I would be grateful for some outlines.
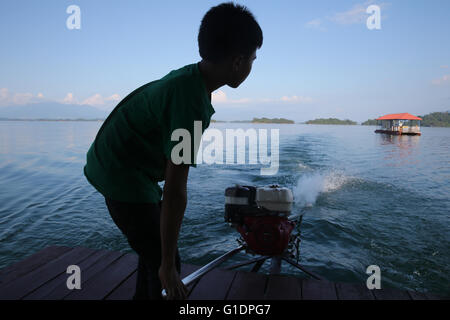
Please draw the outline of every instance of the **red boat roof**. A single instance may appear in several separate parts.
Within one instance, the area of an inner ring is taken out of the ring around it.
[[[422,120],[422,118],[418,117],[415,116],[408,113],[399,113],[395,114],[391,114],[385,115],[376,119],[377,120]]]

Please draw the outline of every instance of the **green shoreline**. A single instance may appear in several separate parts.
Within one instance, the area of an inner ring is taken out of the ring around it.
[[[317,118],[319,119],[309,120],[304,123],[307,124],[311,124],[330,125],[357,125],[357,122],[353,121],[348,119],[342,120],[335,118]]]
[[[210,123],[242,123],[265,124],[308,124],[331,125],[356,125],[359,123],[348,119],[342,120],[335,118],[320,118],[303,122],[296,122],[292,120],[284,118],[268,118],[264,117],[260,118],[255,117],[251,120],[230,120],[226,121],[222,120],[216,120],[212,119]],[[421,127],[450,127],[450,113],[448,112],[433,112],[423,116],[419,116],[423,119],[421,122]],[[30,119],[22,118],[0,118],[0,121],[42,121],[61,122],[70,121],[75,122],[96,121],[100,122],[106,120],[101,118],[88,119],[82,118],[72,118],[62,119],[40,118]],[[378,125],[376,119],[369,119],[359,124],[366,126],[374,126]]]

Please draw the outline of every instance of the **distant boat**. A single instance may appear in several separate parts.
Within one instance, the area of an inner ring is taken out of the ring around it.
[[[412,115],[408,113],[398,113],[396,114],[391,114],[385,115],[376,119],[381,127],[374,132],[377,133],[382,133],[394,135],[421,135],[420,128],[420,122],[422,118]]]

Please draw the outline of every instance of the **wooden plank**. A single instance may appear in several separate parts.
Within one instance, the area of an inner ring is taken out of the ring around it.
[[[337,296],[335,287],[333,283],[325,280],[306,279],[302,281],[302,299],[307,300],[337,300]]]
[[[116,300],[131,299],[135,291],[137,259],[137,255],[105,250],[94,250],[86,248],[73,248],[61,246],[52,246],[44,249],[20,261],[0,270],[0,299],[105,299]],[[190,286],[190,294],[189,299],[212,299],[216,300],[231,299],[237,300],[254,299],[280,299],[284,300],[295,299],[330,299],[363,300],[367,299],[390,300],[410,300],[443,299],[430,293],[423,293],[412,291],[404,291],[391,288],[385,288],[378,290],[369,290],[362,284],[340,283],[334,284],[328,281],[306,280],[277,275],[267,275],[238,271],[215,269],[198,281]],[[66,270],[69,264],[79,265],[82,271],[82,290],[69,290],[66,286],[67,275]],[[181,278],[186,276],[200,267],[182,263]]]
[[[200,268],[200,266],[189,264],[181,264],[181,271],[180,276],[182,279]],[[195,287],[199,280],[196,280],[187,287],[189,291],[188,294],[188,298],[192,291]]]
[[[77,247],[65,253],[64,254],[19,278],[0,287],[0,299],[10,299],[15,300],[20,299],[25,296],[30,292],[36,289],[57,276],[66,272],[68,266],[77,263],[81,260],[92,254],[95,251],[92,249]]]
[[[301,280],[299,279],[281,275],[270,275],[268,278],[268,282],[266,291],[265,298],[271,300],[301,300]]]
[[[225,300],[227,294],[229,290],[234,278],[236,274],[236,271],[221,269],[214,269],[203,276],[197,284],[192,291],[189,296],[189,300]]]
[[[99,300],[103,299],[131,275],[136,270],[138,261],[138,256],[132,253],[128,253],[114,261],[100,272],[98,273],[84,284],[80,290],[75,290],[64,298],[66,300]]]
[[[137,274],[137,270],[133,272],[129,278],[128,278],[121,284],[110,293],[105,299],[106,300],[132,300],[136,289]]]
[[[106,251],[106,254],[102,255],[100,259],[96,259],[91,256],[91,258],[95,260],[88,268],[82,269],[81,282],[81,290],[83,290],[84,286],[91,278],[96,276],[96,274],[100,272],[110,264],[124,255],[122,252],[114,251]],[[67,286],[58,286],[49,294],[45,296],[45,299],[60,300],[67,296],[73,292],[73,290],[68,289]]]
[[[435,295],[436,294],[430,293],[425,293],[426,298],[429,300],[449,300],[447,297],[447,299],[443,297]]]
[[[384,288],[380,289],[374,289],[373,292],[377,300],[411,300],[411,298],[406,291],[390,288]]]
[[[189,275],[194,272],[200,268],[200,266],[190,264],[186,264],[182,263],[181,266],[181,268],[180,277],[183,278]]]
[[[337,298],[340,300],[374,300],[375,298],[372,291],[367,288],[364,284],[354,283],[336,283],[335,285],[337,293]]]
[[[265,289],[266,283],[268,278],[266,275],[248,272],[238,271],[233,281],[230,289],[228,294],[226,298],[228,300],[259,300],[264,299]]]
[[[45,248],[22,260],[18,262],[12,264],[0,270],[0,286],[8,283],[36,269],[50,261],[67,252],[73,249],[72,248],[63,246],[51,246]]]
[[[137,270],[127,279],[121,284],[112,291],[104,300],[131,300],[135,292],[136,286],[137,274]],[[194,265],[186,264],[181,264],[181,272],[180,274],[182,278],[198,269],[199,267]],[[187,288],[191,288],[191,286]]]
[[[413,291],[409,291],[406,293],[408,293],[412,300],[428,300],[428,299],[424,293]]]
[[[66,283],[68,275],[65,273],[60,275],[23,297],[24,300],[33,300],[62,299],[63,296],[68,294],[70,291],[67,287]],[[81,278],[84,279],[85,275],[85,271],[91,266],[108,254],[109,251],[105,250],[96,250],[93,254],[88,256],[77,264],[80,268],[81,272]]]

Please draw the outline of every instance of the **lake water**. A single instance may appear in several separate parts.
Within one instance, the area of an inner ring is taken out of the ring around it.
[[[422,128],[422,136],[389,136],[374,133],[375,127],[358,126],[304,125],[262,125],[215,123],[210,127],[220,129],[231,128],[280,129],[280,162],[278,174],[271,176],[260,176],[261,165],[236,165],[202,164],[191,170],[188,188],[188,204],[179,240],[180,254],[184,262],[202,265],[235,247],[238,234],[223,221],[224,189],[237,183],[258,185],[277,184],[294,189],[295,212],[303,212],[301,255],[301,263],[331,281],[366,282],[366,267],[377,264],[381,270],[381,285],[449,296],[450,272],[450,128]],[[103,197],[86,180],[82,171],[85,161],[85,155],[102,122],[50,122],[0,121],[0,268],[22,259],[43,248],[52,245],[79,246],[131,251],[125,239],[109,217]],[[283,263],[283,273],[304,276],[301,272]],[[232,261],[246,259],[242,253]],[[268,271],[270,263],[266,263],[261,271]]]

